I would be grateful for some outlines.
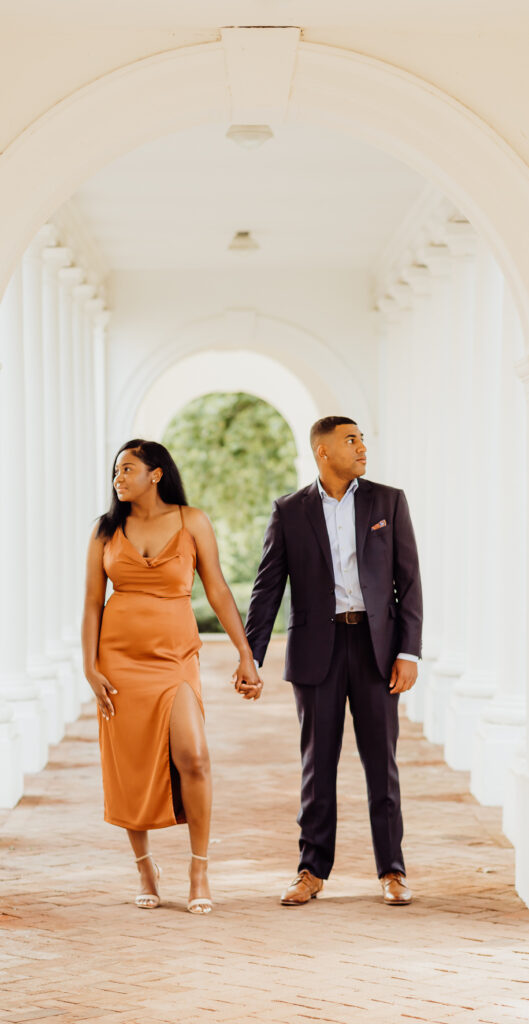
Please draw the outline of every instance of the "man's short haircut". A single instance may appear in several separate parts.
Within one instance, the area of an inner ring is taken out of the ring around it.
[[[315,422],[311,428],[310,435],[310,442],[312,450],[315,452],[317,446],[323,437],[333,432],[337,426],[345,424],[357,425],[356,421],[350,418],[342,416],[326,416]]]

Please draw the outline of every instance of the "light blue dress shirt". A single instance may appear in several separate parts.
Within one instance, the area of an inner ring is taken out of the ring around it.
[[[359,579],[356,549],[355,509],[354,496],[358,486],[358,478],[353,479],[340,501],[328,496],[318,476],[317,485],[321,498],[330,545],[335,585],[336,613],[351,611],[366,611]],[[397,657],[417,663],[418,659],[415,655],[401,653]]]
[[[335,584],[336,612],[341,613],[349,610],[364,611],[365,607],[359,581],[356,550],[355,514],[354,495],[358,487],[358,479],[352,480],[341,500],[334,499],[327,494],[318,477],[317,484],[322,502],[331,551]]]

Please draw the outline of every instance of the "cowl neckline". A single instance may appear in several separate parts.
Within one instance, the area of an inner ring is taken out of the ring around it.
[[[194,538],[183,524],[169,539],[157,555],[150,557],[143,556],[135,547],[127,536],[122,526],[120,526],[118,531],[133,555],[144,565],[152,566],[168,560],[178,555],[177,551],[170,552],[171,547],[179,540],[182,533],[187,533],[195,546]]]

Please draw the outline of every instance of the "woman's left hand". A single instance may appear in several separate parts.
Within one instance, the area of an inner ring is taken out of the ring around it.
[[[249,656],[243,656],[240,661],[238,666],[232,677],[232,682],[235,686],[235,690],[241,694],[246,700],[251,699],[256,700],[260,698],[263,686],[263,682],[260,678],[255,666],[253,659]]]

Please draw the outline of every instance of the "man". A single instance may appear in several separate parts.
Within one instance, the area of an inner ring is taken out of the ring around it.
[[[355,420],[329,415],[311,428],[311,444],[320,475],[313,484],[275,501],[248,612],[246,632],[256,663],[262,665],[288,576],[292,590],[284,677],[293,684],[301,734],[302,775],[298,874],[280,898],[285,907],[306,903],[320,891],[333,866],[336,830],[336,781],[347,699],[352,713],[359,754],[365,770],[374,853],[385,904],[407,905],[413,897],[407,885],[401,847],[403,831],[396,749],[398,734],[398,695],[414,686],[421,649],[422,602],[417,550],[406,499],[401,490],[362,479],[366,471],[366,444]]]

